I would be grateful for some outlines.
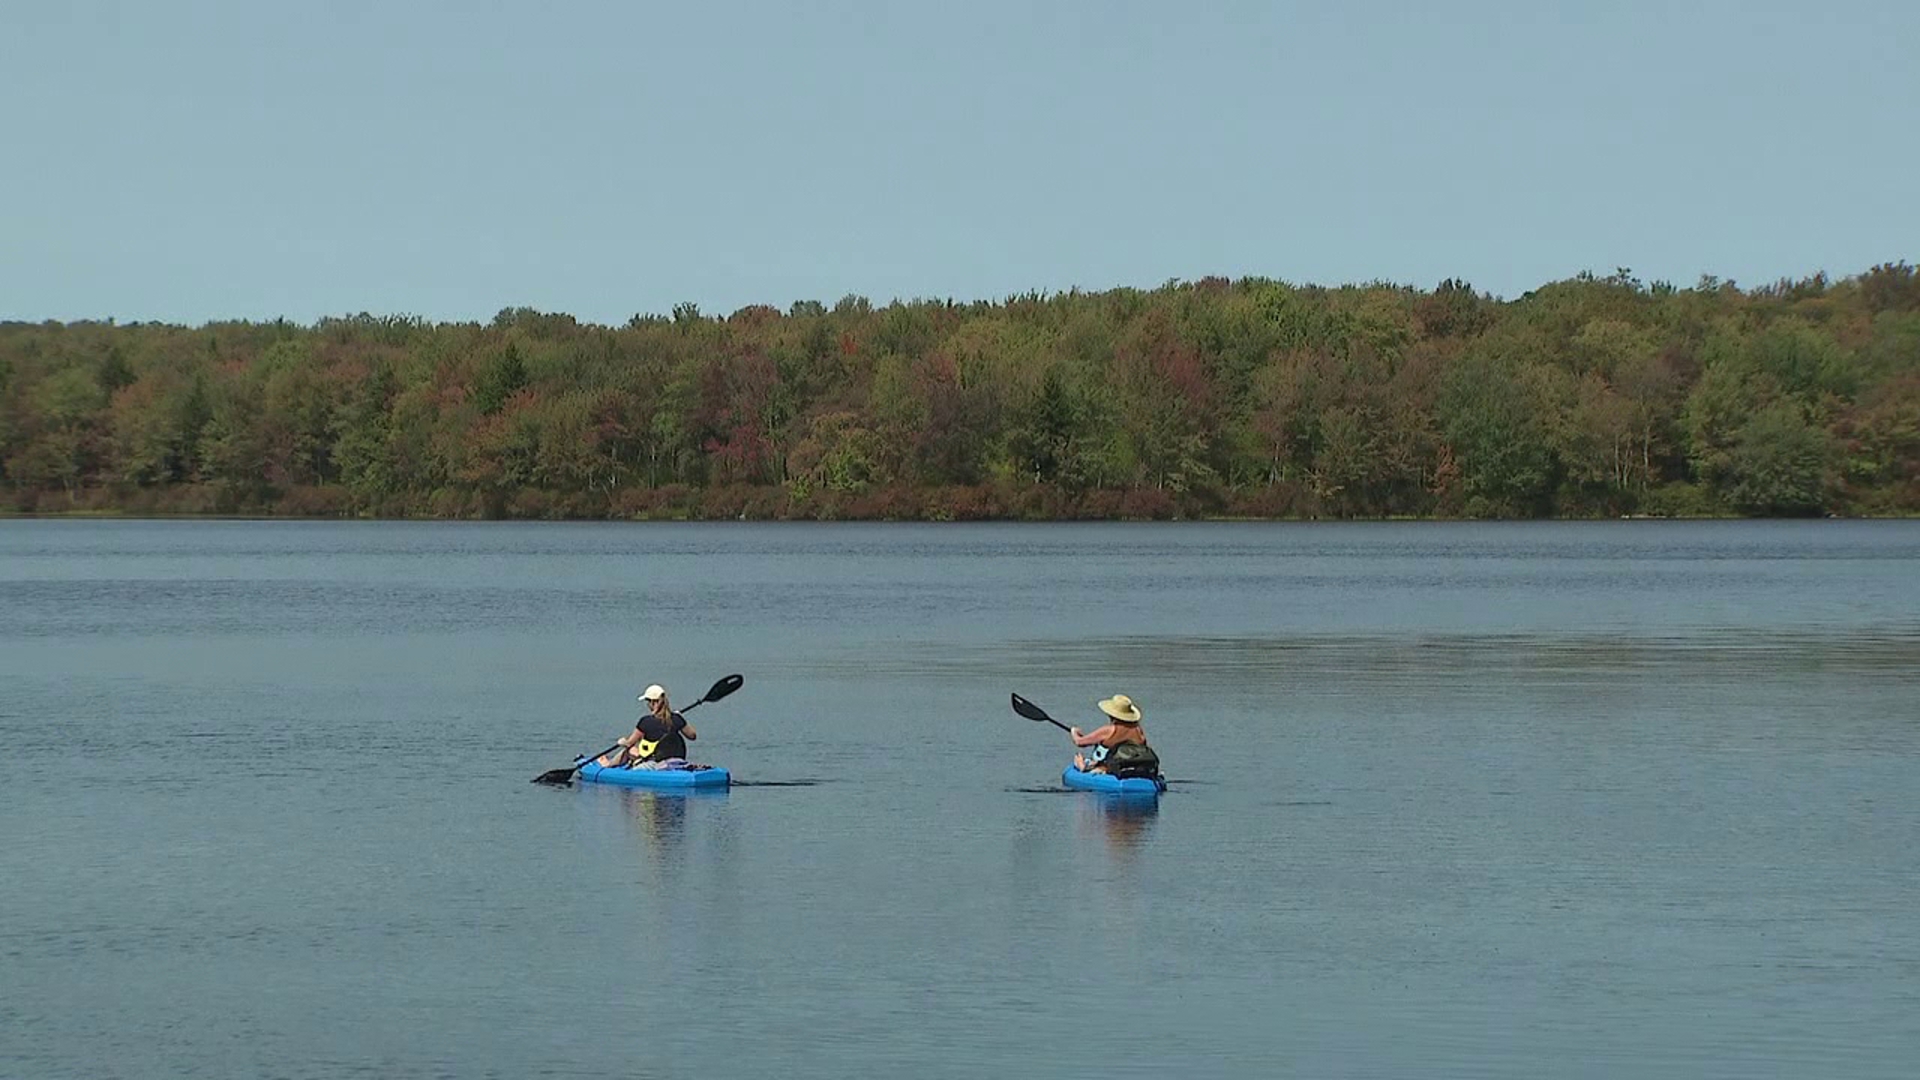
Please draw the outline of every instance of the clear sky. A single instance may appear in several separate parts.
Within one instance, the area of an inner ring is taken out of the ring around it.
[[[0,318],[184,321],[383,312],[481,321],[519,304],[613,324],[690,300],[709,312],[842,296],[1000,299],[1015,293],[1255,275],[1326,284],[1386,280],[1428,287],[1453,275],[1505,297],[1588,269],[1691,284],[1704,272],[1750,284],[1920,257],[1920,9],[1912,0],[1434,3],[1055,0],[937,2],[367,2],[6,0],[0,32]]]

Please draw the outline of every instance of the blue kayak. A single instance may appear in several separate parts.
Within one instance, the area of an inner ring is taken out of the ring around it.
[[[1069,763],[1062,775],[1063,781],[1067,787],[1080,790],[1121,794],[1158,795],[1166,790],[1165,779],[1138,777],[1119,778],[1103,773],[1084,773]]]
[[[726,768],[714,766],[695,766],[685,769],[646,769],[608,768],[591,761],[581,767],[578,774],[581,781],[636,787],[660,789],[721,788],[730,786],[730,774]]]

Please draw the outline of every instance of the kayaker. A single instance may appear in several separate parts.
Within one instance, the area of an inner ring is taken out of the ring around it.
[[[684,764],[687,754],[686,740],[697,740],[697,733],[681,714],[672,709],[665,688],[656,683],[647,687],[637,700],[646,704],[648,711],[639,718],[633,731],[618,741],[618,748],[597,760],[605,767],[625,766],[655,768]],[[642,753],[643,744],[651,744],[650,752]]]
[[[1159,760],[1149,745],[1141,723],[1143,713],[1127,695],[1119,694],[1096,704],[1112,722],[1085,734],[1076,726],[1069,730],[1075,746],[1099,748],[1100,752],[1091,762],[1084,754],[1075,754],[1075,767],[1083,772],[1158,774]]]

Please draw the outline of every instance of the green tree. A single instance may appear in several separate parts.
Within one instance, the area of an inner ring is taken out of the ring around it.
[[[1807,423],[1798,407],[1780,402],[1756,413],[1742,425],[1729,462],[1729,501],[1746,512],[1776,515],[1809,515],[1823,509],[1832,449],[1826,434]]]
[[[146,378],[124,387],[114,395],[109,408],[107,423],[111,478],[120,482],[147,487],[174,479],[174,463],[178,458],[182,434],[165,407],[167,388],[160,379]]]
[[[373,507],[396,493],[400,486],[391,444],[392,430],[390,409],[398,391],[398,380],[390,367],[381,365],[333,413],[330,424],[333,441],[330,455],[341,480],[353,494],[361,507]]]
[[[1473,516],[1537,516],[1544,513],[1559,470],[1549,420],[1553,415],[1538,370],[1528,370],[1512,359],[1476,350],[1467,354],[1447,377],[1438,406],[1444,435],[1458,459],[1467,513]]]
[[[1018,465],[1036,482],[1053,483],[1059,482],[1080,483],[1086,478],[1070,476],[1070,470],[1075,454],[1075,443],[1081,436],[1085,407],[1070,391],[1059,371],[1049,368],[1043,376],[1038,394],[1015,410],[1009,428],[1009,436]]]
[[[528,385],[528,376],[525,364],[515,343],[510,340],[501,351],[489,361],[475,387],[474,403],[484,417],[498,414],[510,397]]]

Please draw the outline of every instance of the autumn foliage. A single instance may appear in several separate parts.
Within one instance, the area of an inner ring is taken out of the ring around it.
[[[1002,302],[801,303],[709,316],[688,304],[612,328],[527,309],[506,309],[486,325],[363,315],[316,323],[0,323],[0,508],[23,512],[254,513],[302,516],[946,520],[1279,517],[1913,514],[1920,511],[1920,279],[1902,262],[1836,281],[1823,275],[1747,290],[1708,277],[1689,289],[1586,274],[1502,302],[1452,280],[1430,291],[1382,284],[1327,289],[1252,278],[1009,298]]]

